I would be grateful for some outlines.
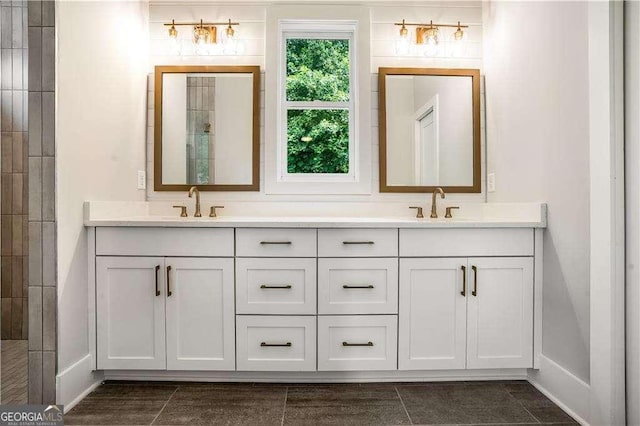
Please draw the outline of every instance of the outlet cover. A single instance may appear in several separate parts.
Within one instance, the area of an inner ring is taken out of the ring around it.
[[[146,189],[146,172],[144,171],[140,171],[140,169],[137,173],[137,189],[143,190]]]
[[[495,173],[489,173],[487,176],[487,191],[490,193],[495,192]]]

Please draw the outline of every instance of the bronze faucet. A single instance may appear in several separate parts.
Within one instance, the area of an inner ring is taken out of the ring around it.
[[[188,195],[190,199],[195,192],[196,195],[196,203],[194,217],[202,217],[201,210],[200,197],[200,193],[196,186],[192,186],[194,187],[191,187],[188,194]]]
[[[436,197],[437,193],[440,193],[442,199],[446,198],[445,197],[445,194],[443,189],[439,187],[438,187],[434,189],[432,196],[432,204],[430,218],[438,218],[437,211]]]

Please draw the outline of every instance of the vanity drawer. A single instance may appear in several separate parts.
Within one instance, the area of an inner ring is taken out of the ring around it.
[[[397,315],[378,315],[376,316],[326,316],[318,317],[318,371],[373,370],[397,370]]]
[[[534,233],[532,228],[492,228],[470,229],[431,229],[400,229],[400,257],[440,257],[459,256],[463,257],[472,256],[534,256]]]
[[[375,258],[343,259],[329,258],[318,260],[318,310],[319,314],[394,314],[398,312],[398,258]]]
[[[117,256],[186,256],[219,257],[234,257],[234,241],[232,228],[175,228],[97,227],[96,232],[96,255]]]
[[[237,258],[236,263],[236,312],[240,314],[316,314],[316,259],[302,258]]]
[[[238,228],[236,231],[237,256],[244,257],[316,257],[317,235],[316,229],[264,228]]]
[[[237,371],[316,371],[316,316],[249,316],[237,315],[236,320],[236,337]]]
[[[398,256],[398,229],[318,229],[318,257],[375,257]]]

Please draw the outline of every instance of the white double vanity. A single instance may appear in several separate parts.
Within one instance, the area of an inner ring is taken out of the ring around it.
[[[96,370],[104,370],[106,377],[194,379],[205,380],[384,380],[435,377],[519,376],[526,368],[536,368],[541,347],[542,279],[542,230],[546,225],[546,207],[540,204],[465,204],[454,219],[415,219],[410,212],[403,216],[360,218],[316,217],[267,217],[225,216],[214,218],[183,218],[156,213],[151,203],[86,203],[85,224],[89,229],[89,287],[90,337]]]

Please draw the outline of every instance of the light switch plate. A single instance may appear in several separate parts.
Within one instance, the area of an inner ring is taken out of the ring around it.
[[[495,173],[489,173],[487,176],[487,191],[491,193],[491,192],[495,192]]]
[[[146,189],[146,172],[144,171],[139,170],[137,173],[137,189],[142,189],[142,190]]]

